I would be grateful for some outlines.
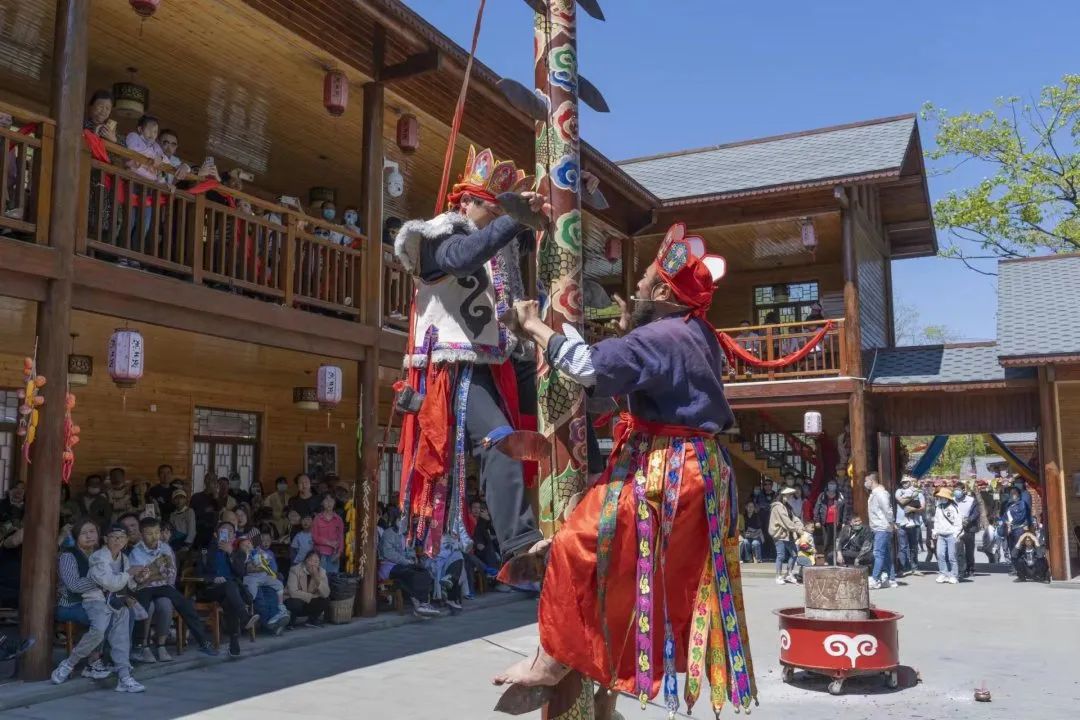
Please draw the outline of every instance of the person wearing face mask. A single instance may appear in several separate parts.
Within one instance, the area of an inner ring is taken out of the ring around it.
[[[894,492],[897,503],[896,516],[898,547],[898,563],[901,573],[922,575],[917,566],[917,557],[918,539],[922,531],[922,518],[925,508],[921,491],[916,487],[914,477],[905,474],[901,480],[901,487]]]
[[[873,564],[873,537],[871,531],[863,523],[860,517],[854,516],[841,530],[837,539],[838,553],[838,564],[856,567],[866,567]]]
[[[362,231],[359,225],[360,216],[356,208],[348,207],[344,211],[342,220],[346,228],[355,233],[361,233]]]
[[[792,510],[790,502],[797,491],[793,488],[784,488],[771,506],[768,529],[776,547],[776,584],[797,583],[793,573],[797,554],[795,541],[804,531],[804,526],[801,520]]]
[[[741,517],[741,532],[740,555],[743,562],[753,561],[760,564],[763,560],[762,547],[764,534],[758,508],[753,500],[748,500]]]
[[[895,577],[895,568],[893,560],[892,543],[895,530],[894,515],[891,505],[890,493],[881,484],[876,473],[869,473],[864,480],[864,486],[869,493],[868,506],[869,525],[874,537],[874,562],[869,584],[871,589],[894,588],[898,586]]]
[[[1015,549],[1021,535],[1027,531],[1032,522],[1030,507],[1024,500],[1020,488],[1015,485],[1009,489],[1008,500],[1003,514],[1006,536],[1008,540],[1007,546],[1011,553],[1015,554]]]
[[[77,500],[78,505],[82,512],[98,526],[99,533],[110,523],[113,510],[107,495],[103,488],[103,478],[97,474],[86,477],[84,493]]]
[[[946,487],[941,487],[935,492],[936,506],[933,531],[936,542],[936,550],[939,572],[935,582],[958,584],[957,544],[956,540],[962,529],[962,519],[952,491]]]
[[[954,491],[954,499],[957,503],[962,523],[962,529],[957,539],[957,558],[959,566],[959,578],[964,579],[969,579],[974,575],[975,555],[975,537],[979,529],[981,518],[980,507],[972,489],[964,485],[959,485]]]
[[[835,560],[837,530],[849,522],[850,510],[846,496],[840,492],[838,483],[834,480],[827,483],[825,490],[818,497],[814,507],[813,519],[816,524],[821,527],[823,540],[822,547],[824,553],[831,565]]]

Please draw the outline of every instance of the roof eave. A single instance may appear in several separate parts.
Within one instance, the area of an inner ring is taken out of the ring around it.
[[[1034,367],[1042,365],[1057,364],[1065,364],[1080,363],[1080,353],[1049,353],[1051,354],[999,356],[999,363],[1004,367]]]
[[[751,188],[712,194],[671,198],[661,200],[661,208],[668,208],[717,203],[729,200],[774,194],[780,194],[837,185],[887,181],[900,177],[900,166],[876,171],[849,175],[828,177],[801,182]]]
[[[1038,383],[1032,378],[988,381],[976,381],[941,383],[905,383],[885,384],[869,383],[867,387],[874,393],[948,392],[962,392],[974,390],[1013,389],[1022,389],[1035,387]]]

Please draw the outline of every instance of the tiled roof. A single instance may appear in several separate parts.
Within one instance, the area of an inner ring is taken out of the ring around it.
[[[1000,441],[1006,444],[1024,444],[1035,443],[1037,440],[1037,433],[1033,432],[1019,432],[1015,433],[998,433],[997,436]]]
[[[913,115],[858,124],[653,157],[628,160],[618,163],[628,174],[656,196],[665,201],[681,198],[719,195],[772,187],[797,186],[830,179],[899,172],[909,145],[916,121]]]
[[[1080,254],[1033,259],[1001,262],[998,269],[998,308],[997,333],[1000,357],[1080,355],[1080,324],[1076,310],[1080,305]]]
[[[877,351],[871,362],[872,366],[869,381],[874,386],[986,383],[1033,377],[1035,372],[1030,369],[1003,368],[998,361],[998,349],[995,343],[973,343],[967,344],[888,348]]]

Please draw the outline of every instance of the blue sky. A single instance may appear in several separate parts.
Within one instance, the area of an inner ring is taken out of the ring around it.
[[[1015,0],[870,2],[851,0],[744,2],[721,0],[600,0],[609,20],[602,24],[580,13],[579,49],[582,73],[601,89],[613,111],[605,116],[583,108],[582,133],[587,140],[614,160],[918,111],[926,100],[954,112],[987,109],[998,96],[1036,94],[1042,86],[1058,82],[1064,73],[1079,71],[1075,31],[1080,25],[1080,2],[1059,0],[1019,4]],[[894,263],[894,285],[899,301],[917,308],[922,324],[946,325],[960,339],[995,337],[995,283],[952,260],[928,258]],[[532,85],[531,12],[522,0],[488,0],[477,56],[497,72]],[[464,47],[470,40],[478,0],[405,0],[407,4]],[[979,180],[985,172],[973,165],[951,175],[930,177],[931,198]],[[933,146],[933,128],[921,123],[924,148]]]

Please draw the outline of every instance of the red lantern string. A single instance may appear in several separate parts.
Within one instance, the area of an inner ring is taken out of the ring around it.
[[[728,334],[721,331],[715,331],[720,343],[730,363],[734,366],[736,358],[741,359],[744,363],[753,367],[765,369],[776,369],[791,365],[803,359],[819,345],[826,336],[835,326],[834,321],[830,320],[797,351],[781,358],[770,360],[763,360],[747,350]]]

